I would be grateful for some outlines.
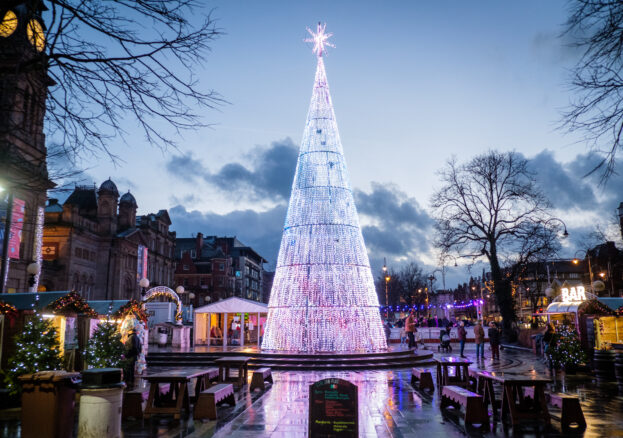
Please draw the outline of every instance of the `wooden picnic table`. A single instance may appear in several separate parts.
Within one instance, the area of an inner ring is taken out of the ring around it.
[[[534,373],[522,374],[512,374],[501,372],[479,371],[477,374],[479,378],[484,380],[484,384],[477,384],[478,388],[484,391],[484,396],[485,404],[491,404],[494,416],[497,416],[497,404],[493,384],[495,382],[503,385],[502,402],[502,421],[510,416],[511,424],[516,425],[525,419],[530,420],[538,420],[542,419],[546,425],[550,426],[550,416],[545,395],[545,387],[547,383],[551,383],[551,379]],[[534,390],[534,399],[524,398],[523,387],[532,387]]]
[[[456,357],[443,357],[439,359],[436,359],[437,369],[437,383],[439,392],[442,392],[444,386],[450,385],[459,386],[466,388],[469,386],[469,381],[468,368],[473,362],[467,359]],[[454,368],[454,375],[450,375],[449,369]]]
[[[250,357],[242,356],[233,356],[229,357],[225,356],[226,357],[221,357],[214,360],[215,364],[219,367],[219,381],[225,382],[230,379],[229,374],[230,368],[238,368],[238,376],[236,382],[239,389],[247,383],[248,375],[248,362],[250,361]]]
[[[192,379],[196,379],[195,392],[195,397],[208,386],[208,381],[218,377],[218,370],[215,368],[195,369],[197,368],[176,368],[142,377],[145,381],[149,382],[150,386],[149,394],[146,407],[143,416],[148,419],[152,414],[173,414],[175,419],[180,419],[182,409],[189,411],[190,403],[190,397],[188,385]],[[159,393],[159,386],[162,384],[169,384],[169,392],[166,397],[156,400]]]

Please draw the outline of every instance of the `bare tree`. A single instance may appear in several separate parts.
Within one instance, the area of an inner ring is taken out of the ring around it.
[[[443,186],[433,195],[431,203],[436,221],[436,245],[445,253],[452,253],[458,257],[474,259],[484,256],[489,261],[496,300],[502,315],[505,334],[510,337],[512,324],[516,318],[511,291],[512,274],[504,267],[520,266],[531,260],[553,252],[557,249],[556,224],[548,220],[549,202],[537,187],[533,175],[527,170],[527,161],[513,152],[504,153],[490,151],[476,157],[464,164],[459,164],[452,158],[440,173]]]
[[[84,152],[97,155],[103,152],[112,158],[117,158],[110,148],[110,141],[115,138],[125,138],[122,123],[134,119],[134,123],[142,132],[149,143],[164,148],[175,144],[173,136],[165,133],[164,127],[168,126],[176,133],[201,126],[200,113],[203,108],[216,106],[222,99],[212,90],[203,90],[195,74],[196,69],[204,60],[210,44],[220,33],[209,11],[203,12],[204,3],[194,0],[123,0],[111,2],[74,0],[46,0],[27,2],[29,9],[26,14],[34,18],[42,17],[45,23],[45,45],[35,52],[25,51],[14,72],[30,72],[39,68],[52,80],[46,102],[45,120],[48,137],[71,155]]]
[[[618,152],[622,149],[623,117],[623,2],[610,0],[573,0],[571,4],[571,15],[566,25],[566,32],[576,38],[577,46],[584,51],[574,70],[572,80],[573,89],[578,92],[578,98],[572,103],[570,108],[563,116],[563,125],[571,131],[579,131],[584,133],[593,150],[603,153],[604,157],[593,171],[602,170],[602,182],[610,176],[615,169],[615,164]]]

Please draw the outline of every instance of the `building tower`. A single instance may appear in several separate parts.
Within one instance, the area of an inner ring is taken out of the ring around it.
[[[117,188],[114,182],[110,178],[103,182],[98,190],[98,201],[97,216],[99,224],[99,233],[105,235],[114,235],[117,231],[117,211],[119,195]]]
[[[28,289],[27,265],[34,261],[41,263],[41,238],[46,191],[55,186],[49,179],[46,162],[47,153],[43,124],[48,87],[54,84],[47,71],[44,25],[41,13],[47,9],[41,0],[2,0],[0,4],[0,188],[0,226],[3,232],[12,239],[5,238],[0,246],[0,292],[22,292]]]
[[[132,228],[136,226],[136,220],[137,204],[135,198],[129,191],[122,196],[121,197],[119,203],[118,226],[118,231],[123,231],[127,229]]]
[[[269,303],[269,310],[262,347],[269,350],[308,352],[382,351],[387,347],[380,316],[379,306],[367,253],[359,223],[330,95],[322,56],[326,46],[334,47],[326,40],[332,35],[324,32],[326,26],[318,25],[316,34],[308,29],[317,59],[317,67],[311,101],[302,140]]]

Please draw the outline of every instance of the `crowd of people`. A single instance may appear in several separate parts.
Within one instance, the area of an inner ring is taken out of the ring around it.
[[[498,361],[500,356],[501,331],[495,321],[489,321],[486,334],[481,320],[477,320],[473,321],[468,318],[451,321],[445,318],[438,319],[419,317],[412,311],[404,318],[397,321],[393,325],[388,321],[385,322],[385,328],[387,339],[389,340],[392,327],[396,327],[400,328],[400,345],[408,348],[417,350],[419,344],[423,346],[422,333],[422,328],[433,327],[437,327],[441,328],[439,337],[440,339],[440,349],[447,351],[450,341],[453,328],[457,328],[457,334],[456,338],[459,342],[460,350],[460,357],[465,358],[464,350],[467,339],[467,332],[466,327],[474,325],[474,341],[476,345],[476,358],[480,360],[485,360],[485,340],[487,339],[490,346],[491,358]]]

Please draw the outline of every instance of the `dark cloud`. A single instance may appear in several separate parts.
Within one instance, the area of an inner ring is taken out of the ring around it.
[[[208,171],[199,159],[193,156],[192,152],[187,152],[186,154],[179,156],[173,156],[166,164],[166,170],[175,177],[185,180],[191,181],[195,181],[200,178],[204,178]]]
[[[191,153],[172,157],[166,164],[167,171],[175,176],[187,180],[196,181],[200,178],[230,195],[253,200],[269,199],[279,201],[287,200],[289,197],[298,155],[298,148],[289,137],[282,140],[273,142],[267,147],[257,147],[245,157],[250,164],[246,165],[238,162],[225,163],[218,171],[212,173]]]
[[[226,164],[216,173],[206,176],[206,180],[221,189],[229,192],[233,191],[252,199],[260,199],[267,198],[272,199],[287,200],[289,197],[298,155],[298,148],[289,137],[283,140],[272,142],[270,146],[257,148],[249,156],[251,163],[249,167],[235,162]]]
[[[594,153],[580,154],[568,163],[557,162],[550,151],[545,150],[529,160],[529,167],[535,174],[539,184],[555,208],[561,210],[569,210],[574,209],[590,211],[610,211],[618,206],[618,202],[622,201],[621,188],[623,184],[623,175],[615,174],[607,181],[600,185],[600,172],[590,173],[600,161],[600,157]]]
[[[371,252],[382,252],[388,256],[407,257],[415,257],[430,250],[429,238],[433,225],[433,221],[428,214],[419,204],[415,198],[409,197],[396,186],[391,184],[383,184],[372,182],[372,191],[368,193],[360,190],[354,190],[355,202],[359,213],[362,217],[370,219],[373,224],[363,226],[362,231],[365,241]]]
[[[269,262],[267,268],[274,269],[276,262],[282,234],[284,220],[286,213],[286,207],[283,203],[271,209],[261,212],[250,210],[238,210],[223,214],[219,214],[211,212],[205,213],[195,210],[187,211],[184,206],[178,205],[168,210],[172,221],[172,229],[177,232],[178,237],[188,237],[199,232],[205,235],[237,236],[240,241],[252,247]]]
[[[553,155],[550,151],[546,150],[529,160],[529,167],[531,171],[535,173],[538,182],[546,195],[556,209],[570,209],[574,208],[583,209],[594,209],[598,204],[594,189],[595,185],[589,180],[582,178],[585,174],[573,169],[576,166],[572,163],[565,165],[555,160]],[[578,156],[575,161],[579,160],[583,160],[582,156]]]

